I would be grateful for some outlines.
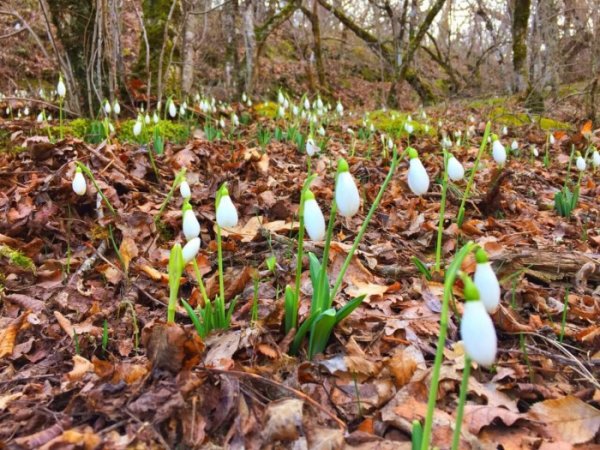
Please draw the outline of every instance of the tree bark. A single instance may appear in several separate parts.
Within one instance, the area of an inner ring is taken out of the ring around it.
[[[200,4],[200,0],[183,0],[183,9],[184,13],[182,55],[181,88],[183,96],[191,95],[194,78],[194,69],[196,61],[196,54],[198,37],[197,33],[200,28],[200,24],[201,16],[196,14],[191,14],[196,8]]]
[[[520,93],[524,92],[527,88],[528,73],[527,66],[527,34],[531,0],[513,0],[512,36],[513,64],[513,92]]]

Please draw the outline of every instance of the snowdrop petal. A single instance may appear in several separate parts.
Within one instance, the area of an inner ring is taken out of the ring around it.
[[[217,222],[220,227],[225,227],[229,228],[237,226],[238,220],[238,214],[236,208],[233,203],[229,195],[225,195],[221,197],[216,213],[216,218]]]
[[[502,165],[506,162],[506,152],[505,148],[499,140],[495,140],[493,143],[492,151],[493,157],[497,164]]]
[[[448,174],[449,178],[453,181],[461,181],[464,177],[464,168],[460,162],[453,156],[451,156],[448,161]]]
[[[423,165],[418,157],[416,157],[411,159],[409,163],[410,165],[409,167],[407,179],[409,187],[414,194],[420,196],[424,194],[428,191],[429,185],[429,178],[427,173]]]
[[[495,362],[497,349],[497,337],[493,323],[485,308],[484,304],[480,301],[467,301],[464,306],[464,312],[461,321],[460,330],[465,350],[469,357],[474,361],[483,366],[490,366]]]
[[[335,190],[335,196],[338,212],[345,217],[352,217],[358,212],[360,205],[360,196],[355,182],[349,171],[345,171],[338,174]]]
[[[199,252],[201,241],[199,237],[194,237],[186,243],[182,250],[182,254],[185,265],[186,264],[193,260]]]
[[[82,172],[81,173],[81,169],[77,169],[77,170],[74,177],[72,181],[72,186],[73,190],[77,195],[81,196],[85,195],[87,188],[86,182]]]
[[[500,303],[501,289],[497,278],[491,266],[491,262],[477,263],[473,280],[480,294],[480,299],[488,313],[493,314],[498,308]]]
[[[194,212],[190,209],[184,211],[183,216],[183,233],[185,237],[188,241],[199,236],[200,232],[200,225],[194,213]]]
[[[314,241],[321,241],[324,239],[326,230],[325,220],[322,212],[317,202],[314,198],[305,200],[304,205],[304,225],[310,239]]]
[[[191,196],[191,190],[189,184],[184,180],[180,185],[180,193],[183,199],[189,199]]]

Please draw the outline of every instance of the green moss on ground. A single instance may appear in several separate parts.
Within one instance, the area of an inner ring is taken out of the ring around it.
[[[266,101],[268,102],[259,103],[254,106],[254,110],[258,116],[267,118],[271,119],[275,119],[277,115],[278,105],[274,102]]]
[[[7,245],[0,245],[0,257],[8,259],[9,264],[28,271],[35,273],[36,269],[32,259],[26,256],[21,252]]]
[[[377,129],[389,135],[396,137],[406,136],[407,133],[404,127],[408,118],[408,114],[393,110],[376,110],[368,114],[369,119]],[[413,116],[411,123],[414,128],[413,135],[435,135],[436,131],[432,125],[415,120]],[[426,126],[429,127],[428,132],[424,131]]]

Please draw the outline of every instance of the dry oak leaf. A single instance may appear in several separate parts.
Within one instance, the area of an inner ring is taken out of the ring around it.
[[[12,321],[5,329],[0,332],[0,358],[3,358],[12,354],[19,331],[21,330],[26,322],[26,318],[30,315],[30,311],[26,311]]]
[[[483,405],[478,405],[466,404],[464,411],[464,422],[467,426],[469,431],[474,434],[478,434],[483,427],[490,425],[498,417],[505,425],[510,426],[515,423],[518,419],[523,418],[523,415],[517,412],[511,411],[502,407]]]
[[[593,439],[600,427],[600,411],[576,397],[572,396],[567,396],[561,398],[548,400],[534,404],[527,415],[530,419],[540,421],[544,423],[549,434],[556,438],[572,444],[580,444],[585,443]]]
[[[85,450],[92,450],[98,448],[102,440],[100,436],[93,431],[91,427],[87,426],[83,430],[75,429],[75,428],[65,431],[59,436],[55,438],[40,448],[43,449],[51,449],[63,447],[69,447],[72,445]]]
[[[87,372],[94,372],[94,364],[87,359],[79,355],[73,355],[73,361],[74,365],[72,370],[67,374],[67,378],[71,381],[77,381],[83,378]]]
[[[132,259],[138,256],[138,249],[136,244],[134,240],[130,237],[125,237],[122,241],[119,250],[122,260],[123,264],[125,267],[125,271],[128,272],[130,263]]]
[[[304,401],[296,399],[285,399],[283,400],[270,403],[265,413],[266,421],[265,425],[263,429],[264,437],[266,442],[279,440],[282,441],[291,441],[295,440],[299,437],[302,427],[303,409]]]

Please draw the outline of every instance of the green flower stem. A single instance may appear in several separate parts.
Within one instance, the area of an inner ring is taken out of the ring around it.
[[[199,267],[197,263],[196,258],[193,258],[192,261],[193,266],[198,285],[200,289],[203,299],[205,302],[205,304],[210,303],[210,301],[206,291],[205,286],[203,282],[202,276],[200,272]]]
[[[219,298],[217,301],[217,307],[219,311],[220,319],[222,319],[223,324],[225,320],[224,314],[225,292],[224,285],[223,266],[222,247],[222,243],[221,228],[217,223],[217,247],[218,265],[219,287]]]
[[[178,293],[180,285],[181,277],[183,270],[183,264],[182,249],[180,244],[175,244],[171,251],[169,259],[168,271],[169,275],[169,301],[167,311],[167,323],[174,323],[175,319],[175,312],[178,299]]]
[[[464,219],[465,209],[465,205],[469,195],[474,179],[476,173],[479,165],[480,160],[486,147],[491,128],[491,122],[487,122],[485,130],[479,150],[467,184],[459,209],[457,216],[457,223],[459,227],[463,225],[462,224]]]
[[[445,213],[446,201],[448,182],[448,164],[449,156],[447,151],[443,150],[444,167],[443,172],[442,191],[440,204],[439,217],[436,248],[436,252],[435,271],[440,271],[441,265],[442,239],[444,218]]]
[[[423,436],[423,441],[421,446],[421,450],[429,450],[433,420],[433,414],[437,397],[440,373],[446,337],[449,318],[448,310],[453,287],[455,281],[463,261],[475,248],[476,244],[472,242],[468,242],[459,251],[450,265],[445,275],[444,291],[443,298],[440,321],[440,327],[434,364],[431,379],[427,408],[427,412],[424,425]]]
[[[323,304],[325,289],[329,290],[329,282],[327,274],[327,270],[330,246],[333,233],[333,229],[335,221],[335,217],[337,210],[337,204],[334,198],[332,202],[325,243],[324,248],[320,275],[317,288],[321,294],[319,297],[319,312],[323,311],[331,307],[332,298],[329,298],[327,306]],[[312,309],[311,314],[312,316]]]
[[[61,141],[64,137],[63,124],[63,107],[64,99],[61,97],[59,97],[59,133]]]
[[[339,273],[334,286],[330,294],[330,302],[332,302],[342,283],[345,273],[349,266],[353,256],[356,251],[361,240],[372,218],[372,217],[380,202],[386,189],[390,182],[399,162],[404,156],[407,150],[404,150],[400,156],[398,156],[396,147],[394,147],[394,152],[389,171],[364,221],[345,260]]]
[[[301,197],[299,209],[299,221],[298,244],[296,264],[295,289],[294,292],[295,305],[293,315],[294,313],[290,328],[297,328],[297,321],[298,307],[300,295],[300,287],[302,270],[303,250],[303,245],[305,229],[304,224],[304,211],[305,193],[309,188],[312,181],[316,178],[316,174],[309,175],[305,181],[305,182],[301,191]]]
[[[151,166],[157,180],[159,181],[160,180],[159,175],[159,173],[155,162],[154,155],[153,156],[154,149],[150,147],[150,137],[148,131],[148,127],[143,118],[143,127],[146,144],[146,149],[148,153]]]
[[[86,174],[96,188],[98,193],[101,197],[113,215],[117,217],[117,213],[111,204],[108,199],[104,194],[97,183],[90,169],[85,165],[77,161],[76,163],[77,167],[81,168],[82,172]]]
[[[460,388],[458,408],[456,414],[454,434],[453,432],[452,450],[459,450],[462,423],[463,419],[464,407],[468,390],[468,383],[470,375],[471,365],[471,359],[465,353],[464,360],[464,364],[463,375]]]
[[[155,224],[159,222],[161,217],[165,210],[167,205],[173,196],[175,190],[181,183],[185,177],[186,169],[182,168],[177,174],[170,189],[157,214],[154,220]]]

